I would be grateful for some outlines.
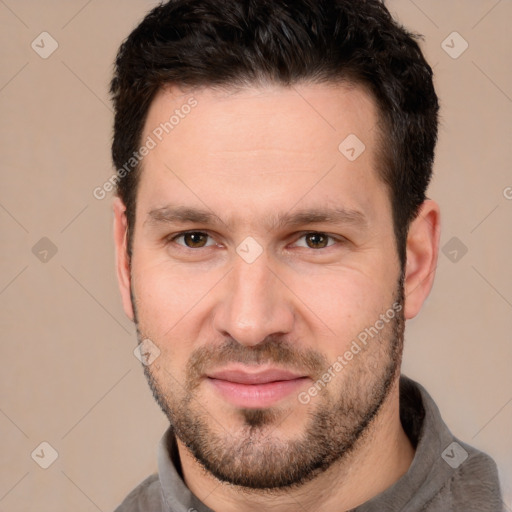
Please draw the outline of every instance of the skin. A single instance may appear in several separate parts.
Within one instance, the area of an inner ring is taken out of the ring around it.
[[[117,198],[114,202],[114,230],[119,284],[126,314],[138,323],[139,339],[149,338],[161,350],[158,359],[144,370],[164,410],[178,425],[187,413],[207,430],[215,450],[235,446],[240,456],[231,464],[256,475],[275,465],[261,460],[267,445],[279,466],[279,454],[306,433],[312,416],[327,410],[333,423],[332,444],[356,419],[347,414],[334,415],[334,404],[345,398],[364,412],[376,390],[382,390],[387,364],[393,360],[399,369],[404,331],[399,332],[394,360],[390,354],[394,336],[390,324],[307,404],[300,404],[297,393],[308,390],[318,376],[317,370],[331,365],[350,348],[351,342],[394,304],[401,271],[395,244],[389,194],[376,173],[377,110],[374,101],[362,88],[343,85],[303,84],[288,88],[270,85],[227,91],[210,89],[182,90],[173,86],[160,91],[151,105],[142,140],[192,97],[198,104],[144,159],[138,192],[131,267],[127,255],[127,229],[124,204]],[[352,509],[388,488],[407,471],[415,453],[399,421],[398,371],[395,372],[375,415],[358,438],[326,468],[317,471],[294,486],[262,490],[228,484],[207,471],[181,439],[177,438],[184,480],[189,489],[211,509],[225,512],[266,510],[297,511],[298,503],[306,510],[338,511]],[[241,409],[223,397],[201,372],[224,368],[231,356],[244,357],[249,370],[277,366],[301,372],[306,378],[295,391],[259,413]],[[427,199],[409,229],[404,286],[403,320],[417,315],[433,284],[440,236],[439,206]],[[270,229],[269,216],[303,209],[341,207],[363,213],[365,224],[320,222]],[[217,224],[165,222],[150,214],[170,204],[207,209],[220,219]],[[356,134],[367,148],[355,161],[349,161],[337,148],[349,134]],[[235,250],[250,235],[263,252],[250,264]],[[188,239],[170,239],[183,231],[206,232],[211,238]],[[283,365],[272,348],[281,344],[287,349]],[[199,366],[190,364],[203,350],[208,355]],[[303,235],[313,232],[334,238],[312,239]],[[242,456],[248,435],[252,443]],[[237,350],[225,353],[219,350],[228,346]]]

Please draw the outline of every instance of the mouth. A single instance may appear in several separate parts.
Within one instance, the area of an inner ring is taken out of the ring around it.
[[[247,366],[242,368],[235,368],[212,372],[206,375],[206,380],[222,398],[238,408],[265,408],[271,406],[295,393],[310,380],[307,376],[276,368],[255,371]]]

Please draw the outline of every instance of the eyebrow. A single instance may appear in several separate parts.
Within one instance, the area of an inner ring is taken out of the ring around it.
[[[271,215],[266,220],[269,232],[286,227],[295,227],[301,225],[321,223],[336,225],[350,225],[362,229],[368,227],[368,220],[362,212],[357,210],[340,207],[336,208],[310,208],[291,213],[289,212]],[[152,225],[162,224],[184,224],[188,223],[195,224],[224,225],[229,227],[232,223],[223,221],[211,211],[183,206],[167,206],[150,210],[144,224],[148,223]]]

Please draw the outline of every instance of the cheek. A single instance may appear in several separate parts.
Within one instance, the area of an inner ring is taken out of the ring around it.
[[[204,339],[205,320],[208,320],[205,309],[209,304],[209,296],[224,272],[200,271],[170,262],[168,258],[151,254],[147,251],[140,250],[132,259],[132,287],[136,305],[138,325],[141,334],[155,342],[161,351],[162,360],[173,373],[183,373],[190,354],[197,346],[199,340]]]
[[[150,326],[155,335],[160,336],[174,325],[186,313],[186,306],[189,302],[191,291],[181,279],[173,279],[169,273],[162,272],[156,267],[134,267],[132,285],[136,303],[139,322]]]
[[[191,266],[186,266],[171,261],[163,249],[153,250],[140,247],[132,260],[132,284],[135,295],[138,301],[138,309],[141,317],[143,312],[156,323],[155,327],[160,326],[160,321],[164,321],[168,325],[179,320],[212,286],[209,282],[213,280],[210,274],[195,271]]]
[[[315,321],[326,334],[326,346],[318,349],[323,351],[328,357],[335,358],[344,352],[361,331],[374,324],[379,319],[379,315],[385,312],[391,305],[392,300],[391,285],[384,280],[358,271],[353,270],[319,275],[305,279],[301,277],[291,289],[304,290],[304,302],[314,315]]]

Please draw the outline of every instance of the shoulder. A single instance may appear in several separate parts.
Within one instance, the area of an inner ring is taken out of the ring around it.
[[[458,443],[460,465],[456,468],[441,493],[450,497],[454,504],[467,512],[478,511],[501,511],[502,504],[498,470],[495,462],[490,456],[460,441]]]
[[[413,444],[417,443],[415,458],[407,474],[406,486],[414,485],[415,490],[401,491],[410,493],[408,510],[436,511],[495,512],[502,510],[501,492],[497,466],[493,459],[485,453],[461,441],[455,437],[444,422],[437,406],[432,398],[422,386],[403,376],[400,381],[401,403],[400,411],[402,424]]]
[[[153,474],[140,483],[136,488],[132,490],[119,506],[115,510],[114,512],[146,512],[144,511],[159,512],[162,510],[162,498],[161,485],[157,474]]]

